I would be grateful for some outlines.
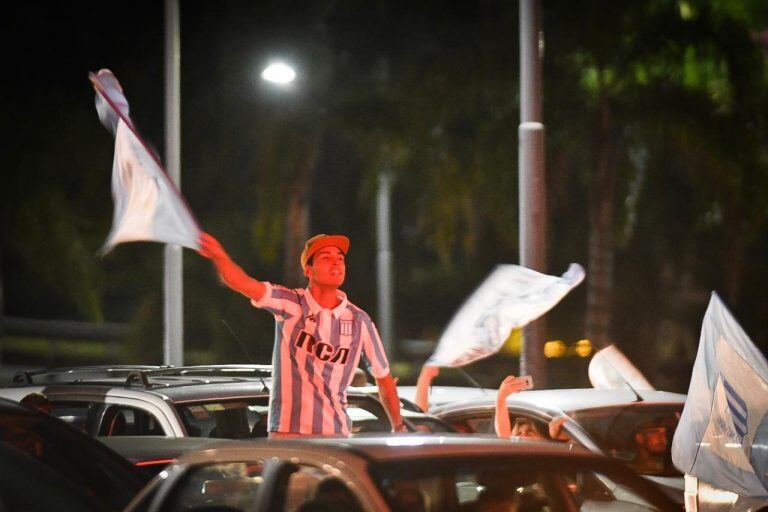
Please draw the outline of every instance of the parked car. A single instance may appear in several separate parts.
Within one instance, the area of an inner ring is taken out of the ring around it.
[[[199,437],[134,436],[97,437],[97,439],[112,450],[124,457],[150,478],[155,476],[169,465],[174,463],[182,454],[205,449],[215,444],[221,445],[234,440]]]
[[[332,510],[340,512],[372,512],[491,511],[495,505],[526,512],[616,509],[623,510],[677,510],[677,506],[654,486],[614,460],[559,443],[527,441],[513,442],[488,437],[407,435],[342,439],[310,439],[237,441],[185,455],[155,478],[135,499],[125,511],[225,510],[230,511],[291,511]]]
[[[510,396],[507,400],[511,425],[520,419],[527,419],[538,425],[542,432],[546,432],[548,422],[556,416],[564,414],[568,417],[563,429],[571,440],[596,453],[607,455],[624,462],[659,485],[677,501],[683,504],[684,478],[671,463],[671,442],[685,402],[685,395],[660,391],[611,390],[586,388],[523,391]],[[448,403],[430,409],[434,414],[462,432],[494,433],[495,395],[482,399]],[[646,458],[638,437],[646,429],[657,437],[656,453]]]
[[[172,367],[130,366],[65,368],[22,373],[15,378],[11,387],[0,388],[0,396],[18,401],[31,392],[44,393],[53,404],[52,414],[94,436],[155,435],[178,437],[205,437],[230,438],[263,437],[267,435],[267,416],[271,378],[271,365],[216,365],[210,366]],[[391,427],[385,411],[377,397],[351,388],[348,392],[348,412],[353,421],[353,432],[389,431]],[[450,426],[433,416],[403,408],[403,419],[409,430],[452,431]]]
[[[149,478],[132,466],[126,459],[102,445],[86,434],[47,414],[8,400],[0,399],[0,510],[121,510],[138,491],[148,482]]]

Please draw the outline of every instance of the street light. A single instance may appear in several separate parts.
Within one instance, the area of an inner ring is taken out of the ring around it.
[[[261,78],[266,81],[280,85],[287,85],[294,81],[296,77],[296,72],[292,67],[282,62],[275,62],[270,64],[261,72]]]

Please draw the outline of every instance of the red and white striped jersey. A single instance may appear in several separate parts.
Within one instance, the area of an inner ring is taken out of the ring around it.
[[[348,301],[344,292],[338,291],[341,303],[333,309],[322,308],[315,300],[308,289],[291,289],[265,282],[267,290],[261,300],[251,302],[254,306],[271,312],[277,321],[273,354],[273,382],[270,396],[269,431],[313,435],[349,435],[351,422],[346,412],[346,392],[363,352],[369,362],[373,376],[379,379],[389,374],[389,366],[377,329],[366,312]]]

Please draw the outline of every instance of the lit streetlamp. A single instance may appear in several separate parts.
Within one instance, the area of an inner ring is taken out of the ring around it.
[[[282,62],[273,62],[263,69],[261,73],[261,78],[268,82],[283,86],[292,83],[296,77],[296,72],[292,67]]]

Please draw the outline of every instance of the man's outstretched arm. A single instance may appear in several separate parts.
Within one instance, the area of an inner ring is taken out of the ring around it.
[[[266,291],[266,286],[261,282],[247,275],[244,270],[235,263],[229,256],[218,241],[211,235],[207,233],[202,233],[200,239],[200,247],[199,254],[211,260],[216,268],[220,278],[228,287],[246,296],[251,299],[258,301],[263,297]]]
[[[379,392],[380,399],[389,417],[392,427],[392,432],[407,432],[407,428],[404,423],[400,411],[400,403],[394,380],[389,373],[385,377],[376,379]]]

